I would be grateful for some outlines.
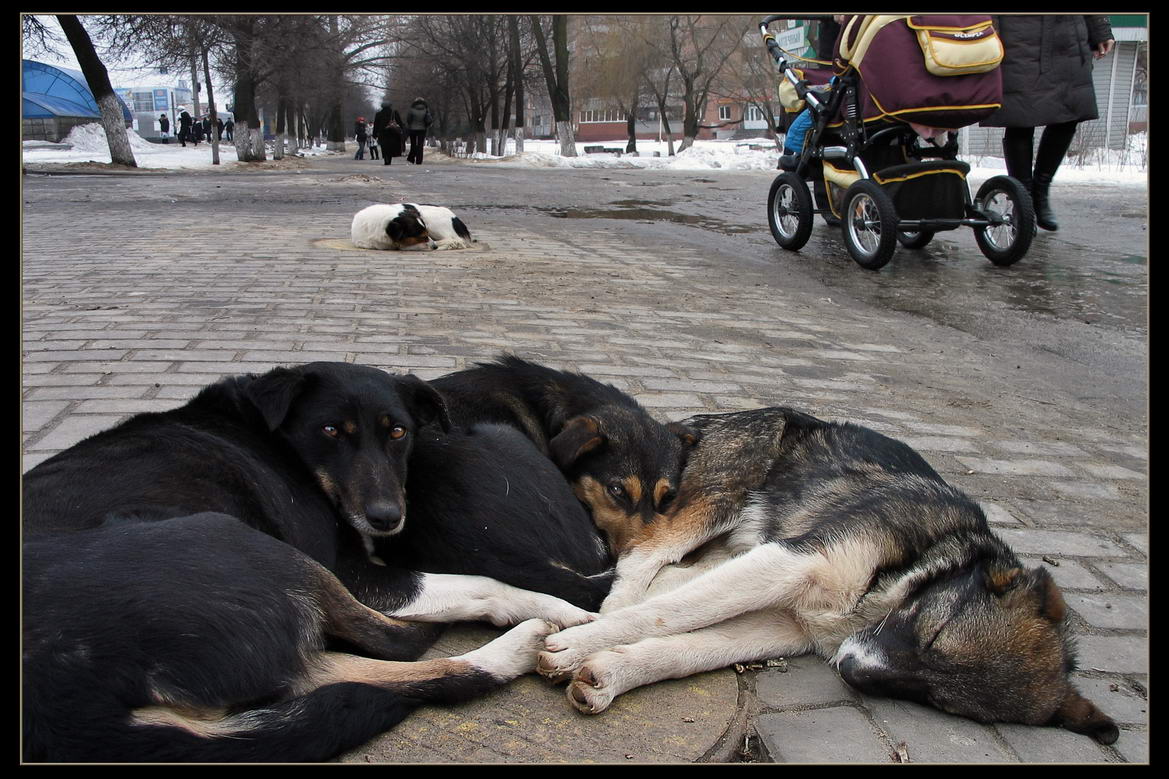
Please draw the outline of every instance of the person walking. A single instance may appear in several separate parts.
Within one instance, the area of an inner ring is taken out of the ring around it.
[[[232,141],[234,140],[234,128],[235,124],[233,118],[229,116],[229,117],[224,125],[224,130],[227,140]]]
[[[1004,46],[1002,107],[981,122],[980,126],[1005,128],[1002,144],[1008,175],[1020,181],[1031,193],[1038,227],[1051,232],[1059,229],[1050,201],[1050,185],[1071,144],[1079,123],[1099,118],[1092,73],[1092,58],[1101,59],[1111,51],[1115,43],[1108,16],[1076,15],[1003,15],[993,17],[995,27]],[[1037,149],[1033,146],[1036,127],[1044,127]]]
[[[160,132],[163,138],[168,140],[168,136],[170,127],[170,123],[169,119],[165,113],[161,113],[159,117]]]
[[[383,101],[381,108],[375,115],[374,124],[374,135],[381,148],[381,155],[383,159],[384,165],[391,165],[393,157],[400,157],[402,153],[402,120],[400,114],[394,109],[389,101]]]
[[[179,106],[179,132],[178,137],[182,146],[186,147],[186,141],[191,138],[192,118],[184,106]]]
[[[355,126],[355,137],[358,147],[354,159],[357,160],[363,160],[367,139],[367,128],[364,117],[358,117]]]
[[[418,97],[413,102],[405,117],[405,127],[408,134],[410,146],[407,161],[418,165],[422,164],[423,151],[426,133],[433,121],[428,105],[422,97]]]

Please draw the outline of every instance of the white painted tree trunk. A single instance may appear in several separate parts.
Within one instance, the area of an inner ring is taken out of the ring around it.
[[[561,156],[566,157],[577,157],[576,143],[571,121],[556,121],[557,135],[559,139]]]
[[[265,161],[266,157],[262,134],[260,127],[251,128],[246,120],[240,119],[236,122],[234,134],[234,141],[239,162]]]
[[[121,104],[112,92],[98,100],[102,126],[105,133],[111,156],[111,163],[126,165],[132,167],[137,167],[125,125]]]
[[[522,154],[524,150],[524,131],[522,127],[513,128],[513,135],[515,143],[515,149],[517,154]]]

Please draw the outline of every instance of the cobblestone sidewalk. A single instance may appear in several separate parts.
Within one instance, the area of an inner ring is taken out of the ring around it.
[[[642,245],[587,226],[546,233],[487,218],[477,231],[480,243],[472,250],[428,253],[375,253],[337,248],[353,210],[339,207],[310,219],[165,208],[143,215],[152,228],[127,234],[95,208],[63,214],[39,205],[24,211],[22,353],[23,469],[133,413],[171,408],[222,376],[315,360],[346,360],[434,377],[506,351],[595,376],[628,391],[663,419],[774,404],[795,405],[821,417],[856,421],[909,442],[943,475],[984,504],[993,526],[1030,564],[1046,566],[1066,593],[1080,641],[1079,688],[1121,724],[1121,740],[1111,749],[1055,729],[981,725],[908,704],[856,696],[822,661],[802,657],[741,675],[737,705],[772,760],[794,762],[1107,762],[1148,760],[1148,652],[1147,433],[1142,420],[1108,424],[1054,387],[1049,397],[1027,398],[1010,384],[1015,367],[999,364],[983,345],[882,312],[850,310],[829,300],[794,299],[778,280],[685,248]],[[693,749],[637,754],[636,758],[669,762],[709,755],[718,733],[689,738]],[[486,739],[475,760],[521,760],[529,753]],[[584,760],[569,741],[560,747],[564,760]]]

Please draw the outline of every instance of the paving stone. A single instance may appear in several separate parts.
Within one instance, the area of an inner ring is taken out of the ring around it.
[[[1049,727],[1034,727],[1012,724],[1000,724],[995,727],[1024,763],[1098,763],[1117,762],[1111,753],[1088,736]]]
[[[1030,568],[1043,568],[1049,573],[1061,589],[1089,589],[1098,590],[1104,588],[1105,582],[1077,561],[1066,558],[1048,557],[1060,564],[1053,565],[1042,557],[1038,558],[1022,556],[1019,558]]]
[[[782,672],[772,667],[759,672],[756,678],[756,694],[763,706],[770,708],[780,708],[796,706],[806,707],[844,701],[851,702],[856,696],[835,670],[816,655],[805,655],[787,659],[787,672]]]
[[[22,430],[26,432],[39,430],[52,419],[63,411],[70,404],[66,401],[27,401],[21,404],[22,424]]]
[[[1077,675],[1073,680],[1079,691],[1119,724],[1147,725],[1149,719],[1147,694],[1134,689],[1131,684],[1122,679],[1092,678]]]
[[[905,701],[864,696],[862,700],[871,710],[874,722],[884,730],[893,744],[905,743],[911,763],[924,763],[1017,762],[1016,757],[1001,745],[992,729],[978,723]]]
[[[1118,592],[1094,594],[1064,593],[1068,605],[1090,624],[1100,628],[1143,629],[1148,628],[1148,600],[1144,596]]]
[[[1043,460],[1000,460],[987,458],[957,457],[958,461],[974,472],[1010,476],[1060,476],[1065,477],[1074,475],[1070,469],[1060,464]]]
[[[756,730],[774,763],[880,763],[891,762],[891,751],[872,729],[863,713],[853,707],[841,706],[801,711],[782,712],[760,715],[756,721]]]
[[[1143,729],[1122,729],[1119,738],[1114,747],[1123,756],[1125,760],[1131,763],[1150,763],[1149,738],[1148,731]]]
[[[1149,573],[1147,563],[1132,563],[1106,562],[1097,564],[1100,570],[1120,586],[1130,589],[1148,590]]]
[[[1148,674],[1150,666],[1149,661],[1149,639],[1144,636],[1095,636],[1083,635],[1077,637],[1077,667],[1083,671],[1100,671],[1112,673],[1131,673]]]
[[[1124,550],[1113,542],[1083,533],[1068,531],[1055,531],[1032,529],[994,528],[994,532],[1008,544],[1016,553],[1094,556],[1126,556]]]

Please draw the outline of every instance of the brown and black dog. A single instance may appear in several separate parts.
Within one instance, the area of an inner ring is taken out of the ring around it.
[[[579,373],[557,370],[507,354],[494,361],[435,379],[429,383],[446,397],[454,426],[488,422],[512,426],[523,433],[560,468],[614,551],[625,548],[650,531],[675,500],[687,454],[698,440],[697,431],[683,424],[657,422],[636,400],[615,387]]]
[[[677,500],[670,511],[618,552],[620,572],[598,620],[547,637],[539,671],[553,680],[571,679],[568,694],[573,706],[586,713],[603,712],[617,695],[641,685],[754,660],[814,652],[833,662],[846,682],[863,693],[909,699],[979,721],[1058,725],[1111,744],[1119,736],[1115,723],[1075,689],[1069,677],[1075,666],[1067,609],[1059,589],[1044,569],[1027,569],[989,528],[979,504],[948,484],[909,446],[857,425],[826,422],[788,408],[695,416],[684,423],[702,436],[688,460]]]

